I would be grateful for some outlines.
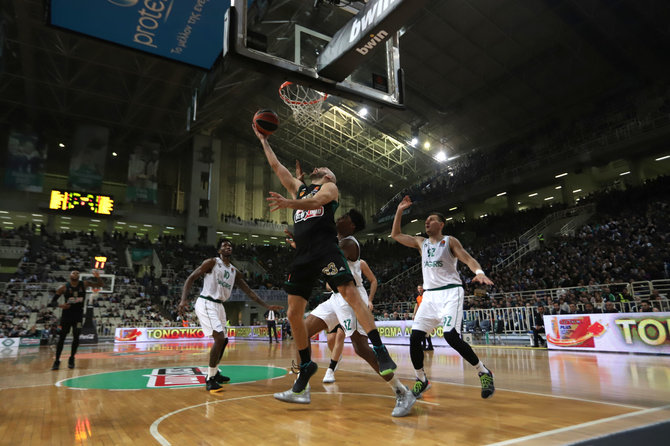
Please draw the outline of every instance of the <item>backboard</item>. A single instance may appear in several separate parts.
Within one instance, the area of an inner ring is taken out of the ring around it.
[[[292,0],[280,2],[264,0],[234,0],[227,19],[231,37],[228,48],[224,45],[224,56],[229,47],[230,54],[252,63],[259,69],[287,80],[302,84],[322,92],[363,102],[369,100],[384,105],[399,108],[403,107],[403,76],[400,64],[399,33],[401,26],[397,22],[406,18],[408,6],[413,9],[420,8],[424,2],[420,0],[370,0],[366,3],[353,1],[339,7],[334,0]],[[377,21],[383,28],[370,31]],[[389,23],[391,15],[395,13],[395,23]],[[398,6],[406,11],[394,11]]]

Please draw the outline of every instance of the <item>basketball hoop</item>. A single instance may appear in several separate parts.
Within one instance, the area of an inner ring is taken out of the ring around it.
[[[295,121],[302,126],[311,126],[320,122],[322,106],[328,95],[292,82],[286,81],[279,88],[279,94],[282,100],[291,108]]]

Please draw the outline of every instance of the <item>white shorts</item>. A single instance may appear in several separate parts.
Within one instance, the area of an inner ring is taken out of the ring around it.
[[[459,286],[457,287],[434,291],[424,291],[422,301],[416,313],[412,327],[413,330],[420,330],[429,333],[438,326],[442,325],[445,334],[455,328],[460,335],[463,316],[464,288]]]
[[[310,313],[325,322],[328,328],[327,331],[329,332],[335,328],[339,322],[342,327],[346,336],[349,337],[356,331],[364,336],[368,336],[364,329],[358,325],[356,316],[352,308],[339,293],[334,293],[329,299],[323,302]],[[364,287],[357,287],[362,300],[367,306],[368,300],[368,296]]]
[[[196,302],[195,307],[195,312],[199,320],[203,333],[207,336],[212,336],[213,331],[222,332],[227,338],[227,333],[226,326],[227,318],[224,306],[223,304],[210,301],[199,297]]]

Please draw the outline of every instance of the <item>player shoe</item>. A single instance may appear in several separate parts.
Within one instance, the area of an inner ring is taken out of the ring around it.
[[[285,402],[301,404],[308,404],[311,402],[310,391],[310,386],[309,385],[302,391],[297,393],[290,389],[286,391],[277,393],[274,394],[274,398]]]
[[[324,383],[331,383],[335,382],[335,377],[334,372],[332,369],[328,368],[322,381]]]
[[[430,381],[427,378],[425,382],[417,378],[417,379],[412,389],[412,392],[415,397],[415,398],[419,399],[422,397],[423,393],[429,389],[430,389],[431,385]]]
[[[381,345],[382,346],[375,346],[373,347],[375,354],[377,358],[379,369],[379,374],[383,376],[387,375],[394,372],[397,368],[396,364],[391,358],[385,346]]]
[[[60,361],[59,360],[55,360],[51,368],[51,370],[59,370],[60,365]]]
[[[229,382],[230,382],[230,378],[221,374],[219,370],[216,375],[213,377],[215,381],[219,384],[225,384]]]
[[[210,378],[208,378],[206,382],[206,390],[210,392],[211,393],[218,393],[223,391],[223,389],[221,385],[216,381],[216,376]]]
[[[316,373],[318,366],[315,362],[309,361],[308,363],[300,365],[300,370],[298,376],[293,385],[292,391],[297,394],[301,393],[307,386],[312,375]]]
[[[394,417],[402,417],[406,416],[410,413],[412,408],[416,401],[416,397],[414,396],[413,392],[406,388],[404,390],[396,391],[396,404],[393,410],[391,415]]]
[[[70,369],[74,369],[75,367],[75,359],[74,357],[70,357],[68,361],[68,368]]]
[[[485,399],[490,398],[494,393],[495,391],[493,375],[490,371],[485,373],[483,372],[479,372],[479,376],[481,383],[482,390],[481,391],[481,397]]]

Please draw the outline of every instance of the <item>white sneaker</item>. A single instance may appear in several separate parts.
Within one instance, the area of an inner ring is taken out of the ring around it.
[[[299,393],[295,393],[292,389],[274,394],[274,398],[285,402],[303,404],[308,404],[311,402],[310,391],[310,386],[308,385],[303,391]]]
[[[403,417],[409,415],[413,406],[416,402],[416,398],[410,389],[405,389],[404,391],[400,391],[396,392],[396,405],[392,412],[392,417]]]
[[[331,383],[335,382],[335,377],[334,372],[332,369],[328,368],[326,371],[325,375],[322,382],[325,383]]]

